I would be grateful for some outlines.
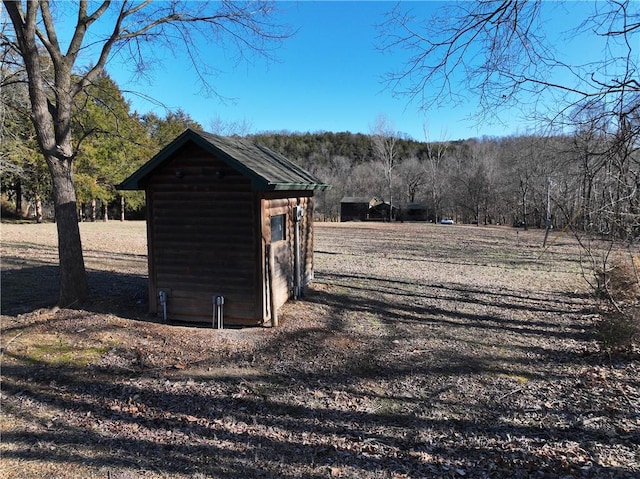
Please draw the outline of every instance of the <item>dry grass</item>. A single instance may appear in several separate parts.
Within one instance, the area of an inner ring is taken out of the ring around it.
[[[598,283],[602,285],[601,295],[602,299],[602,310],[604,318],[599,327],[599,336],[605,350],[612,352],[624,351],[628,348],[633,348],[640,338],[640,255],[629,252],[625,254],[619,251],[605,267],[597,271]]]
[[[593,340],[598,317],[581,276],[580,249],[569,237],[558,237],[542,256],[542,232],[454,225],[361,223],[316,225],[315,250],[316,279],[304,301],[287,303],[280,313],[283,325],[276,329],[215,330],[163,325],[145,314],[146,250],[143,223],[81,224],[93,299],[80,311],[39,308],[55,297],[55,231],[52,225],[2,225],[2,351],[1,477],[39,478],[220,477],[493,477],[629,478],[640,475],[640,370],[636,355],[609,362]]]

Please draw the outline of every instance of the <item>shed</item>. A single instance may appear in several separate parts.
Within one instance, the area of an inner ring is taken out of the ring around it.
[[[298,297],[313,277],[313,191],[331,188],[279,154],[247,140],[188,129],[118,186],[124,190],[146,190],[149,287],[149,311],[163,315],[166,320],[209,323],[223,315],[224,324],[245,325],[277,324],[277,309],[291,297]]]
[[[381,201],[376,201],[369,209],[368,219],[373,220],[384,221],[388,221],[391,219],[396,219],[398,212],[398,208],[394,206],[387,202]]]
[[[369,209],[372,201],[376,201],[370,198],[364,197],[343,197],[341,201],[341,209],[340,220],[341,222],[352,221],[363,221],[369,218],[368,217]]]

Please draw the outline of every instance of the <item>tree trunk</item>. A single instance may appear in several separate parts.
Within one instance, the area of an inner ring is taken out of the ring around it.
[[[94,198],[92,198],[91,203],[91,209],[90,218],[91,222],[95,222],[96,221],[97,211],[96,213],[97,208],[96,203],[96,199]]]
[[[526,192],[523,192],[522,197],[522,204],[523,224],[523,229],[526,231],[528,229],[527,218],[528,217],[526,199]]]
[[[48,2],[26,2],[26,13],[22,8],[22,2],[5,2],[4,5],[13,25],[19,53],[22,57],[27,74],[31,109],[31,117],[39,146],[47,163],[51,175],[58,240],[60,281],[59,306],[67,307],[81,303],[88,296],[88,287],[77,218],[77,207],[73,176],[72,160],[74,155],[71,128],[71,115],[74,95],[79,90],[72,83],[71,71],[80,49],[75,40],[81,41],[87,26],[87,18],[80,18],[74,39],[66,55],[61,54],[52,23]],[[47,23],[46,30],[50,41],[47,49],[53,70],[54,85],[48,85],[43,72],[48,69],[41,62],[41,52],[38,47],[36,24],[39,18]]]
[[[35,208],[36,222],[39,224],[43,222],[43,215],[42,202],[41,198],[39,194],[35,194]]]
[[[389,201],[389,207],[390,205],[388,221],[389,219],[390,223],[393,219],[393,206],[392,185],[392,176],[391,168],[389,168],[388,173],[388,179]]]
[[[125,199],[124,195],[120,195],[120,220],[121,222],[125,221]]]
[[[103,200],[101,202],[101,206],[102,218],[103,222],[107,222],[108,220],[108,202],[107,202]]]
[[[76,306],[88,296],[88,286],[83,257],[77,214],[76,196],[72,176],[71,161],[62,161],[54,157],[48,157],[48,163],[52,172],[53,188],[53,194],[55,209],[60,267],[60,281],[59,306],[64,307]]]
[[[22,184],[20,178],[18,178],[15,184],[16,206],[15,212],[18,219],[23,219],[23,214],[22,191]]]

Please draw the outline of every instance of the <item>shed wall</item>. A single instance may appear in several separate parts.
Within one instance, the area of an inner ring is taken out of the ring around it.
[[[341,222],[354,221],[365,221],[368,217],[369,207],[369,203],[349,203],[341,202]]]
[[[296,206],[302,207],[305,213],[299,224],[299,248],[301,287],[306,286],[313,278],[313,199],[310,193],[296,192],[297,197],[287,197],[285,193],[265,193],[262,202],[262,221],[263,255],[265,259],[263,273],[265,284],[264,303],[265,317],[271,317],[270,306],[271,299],[269,295],[273,295],[273,302],[276,308],[280,307],[291,297],[295,283],[295,260],[296,254],[294,210]],[[286,233],[284,241],[271,242],[271,216],[286,214]],[[273,271],[271,284],[268,277],[269,262],[268,245],[273,249]]]
[[[194,145],[189,145],[177,152],[174,159],[153,173],[147,186],[148,217],[150,311],[161,312],[158,294],[162,289],[168,293],[167,319],[194,322],[212,322],[212,298],[216,295],[224,296],[225,323],[246,324],[261,324],[262,316],[260,269],[256,266],[260,263],[259,235],[257,231],[258,200],[247,177]]]

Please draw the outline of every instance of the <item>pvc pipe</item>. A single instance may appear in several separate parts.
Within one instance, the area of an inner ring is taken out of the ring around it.
[[[267,282],[268,280],[269,298],[268,297],[271,316],[271,326],[274,327],[278,326],[278,319],[274,287],[275,283],[275,274],[274,270],[275,260],[275,254],[274,249],[271,244],[268,247],[267,257],[268,256],[267,262],[268,266],[268,275]]]
[[[159,299],[162,310],[162,317],[164,322],[168,321],[167,320],[167,294],[165,291],[161,290],[160,292],[159,290]]]
[[[298,299],[302,294],[301,261],[301,254],[300,250],[301,246],[300,232],[301,226],[301,222],[305,212],[301,206],[296,206],[294,209],[294,299]]]
[[[218,295],[213,297],[213,310],[212,327],[218,329],[224,329],[224,296]]]

